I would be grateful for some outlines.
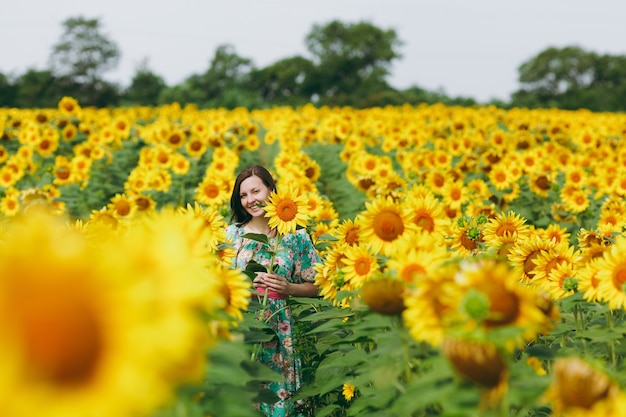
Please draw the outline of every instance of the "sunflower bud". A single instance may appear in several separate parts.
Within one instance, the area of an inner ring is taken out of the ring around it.
[[[506,373],[506,365],[500,354],[494,345],[487,343],[458,339],[446,338],[443,343],[442,348],[443,354],[453,366],[456,371],[461,377],[470,381],[484,388],[493,388],[500,384]]]
[[[553,365],[554,379],[552,384],[548,390],[548,398],[553,402],[555,410],[563,410],[575,408],[591,409],[597,402],[610,399],[616,396],[619,390],[617,384],[613,381],[605,374],[595,369],[589,364],[581,359],[572,357],[557,359]]]
[[[361,296],[371,310],[384,315],[398,315],[405,309],[404,298],[403,298],[405,287],[401,281],[387,276],[383,276],[365,282],[361,290]]]

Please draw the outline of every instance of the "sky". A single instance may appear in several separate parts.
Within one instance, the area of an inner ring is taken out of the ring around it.
[[[601,54],[626,55],[626,0],[531,0],[521,1],[499,0],[238,0],[0,0],[0,72],[18,77],[29,69],[46,69],[51,51],[63,33],[63,21],[70,17],[99,18],[103,35],[117,44],[122,54],[117,68],[105,74],[106,79],[127,87],[138,67],[145,61],[150,70],[164,78],[168,85],[178,84],[191,75],[206,72],[219,45],[231,44],[237,55],[250,59],[258,69],[282,59],[297,55],[311,59],[304,40],[316,24],[322,26],[336,19],[346,24],[368,22],[383,30],[394,29],[402,45],[397,49],[402,57],[392,62],[388,82],[398,90],[416,86],[432,91],[439,90],[450,96],[471,97],[482,103],[493,99],[508,100],[512,92],[519,90],[518,67],[549,47],[577,46]]]

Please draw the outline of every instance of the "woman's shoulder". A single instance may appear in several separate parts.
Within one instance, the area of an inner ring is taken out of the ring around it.
[[[232,237],[239,236],[243,234],[244,230],[241,224],[237,223],[229,224],[226,228],[226,234],[228,237]]]

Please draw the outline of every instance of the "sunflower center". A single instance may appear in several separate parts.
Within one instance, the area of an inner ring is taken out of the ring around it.
[[[285,222],[292,221],[296,216],[298,211],[297,206],[293,201],[287,200],[283,200],[278,203],[276,208],[276,212],[279,219]]]
[[[102,356],[104,342],[100,323],[92,306],[88,305],[83,298],[57,294],[53,297],[48,294],[37,294],[19,306],[18,317],[24,349],[24,354],[33,377],[43,379],[60,386],[74,386],[86,383],[95,372]]]
[[[193,141],[189,146],[192,151],[196,152],[202,149],[202,143],[198,141]]]
[[[351,229],[350,229],[346,232],[345,237],[346,243],[347,243],[351,246],[358,244],[359,241],[358,230],[354,228],[353,228]]]
[[[115,210],[118,215],[124,217],[129,215],[131,210],[131,206],[129,202],[127,201],[123,201],[123,200],[115,203]]]
[[[370,270],[370,262],[369,260],[365,258],[361,258],[356,261],[354,265],[355,272],[359,275],[363,276],[368,274]]]
[[[424,267],[418,264],[410,264],[403,268],[400,275],[403,280],[410,283],[416,281],[420,277],[425,275],[426,271]]]
[[[536,266],[534,262],[533,262],[535,258],[539,255],[539,251],[538,250],[530,253],[526,258],[523,265],[524,265],[524,272],[531,280],[535,275],[532,271],[534,270]]]
[[[504,236],[506,234],[512,234],[516,232],[517,230],[515,226],[511,224],[503,224],[496,230],[496,235],[500,237]]]
[[[213,184],[209,184],[204,187],[204,193],[207,197],[212,198],[216,198],[219,194],[219,188]]]
[[[490,303],[490,317],[484,321],[486,324],[492,326],[502,326],[513,322],[517,318],[519,311],[519,300],[516,294],[501,287],[491,286],[487,289],[487,293]]]
[[[461,199],[461,190],[457,188],[456,188],[452,190],[450,194],[450,198],[455,201],[457,201]]]
[[[375,234],[382,240],[389,242],[393,241],[404,232],[404,225],[400,215],[392,211],[381,211],[376,218],[373,226]]]
[[[439,174],[435,174],[433,180],[433,182],[437,188],[442,187],[445,183],[445,178],[441,175]]]
[[[433,232],[435,224],[433,218],[429,215],[425,213],[419,213],[415,215],[414,219],[414,223],[419,227],[429,232]]]
[[[613,284],[616,289],[621,290],[626,282],[626,264],[621,264],[615,271],[613,275]]]
[[[460,242],[462,246],[466,249],[471,251],[472,250],[476,249],[478,246],[478,242],[472,239],[465,233],[463,233],[460,238]]]

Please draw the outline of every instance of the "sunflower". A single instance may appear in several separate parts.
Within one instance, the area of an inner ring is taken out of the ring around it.
[[[511,173],[508,165],[501,164],[497,164],[493,166],[488,175],[489,180],[491,185],[497,189],[497,190],[502,191],[512,188],[514,183],[514,177]]]
[[[615,244],[599,258],[597,266],[598,270],[596,277],[599,282],[598,287],[598,296],[600,300],[607,302],[610,309],[622,309],[626,307],[626,260],[623,255],[626,250],[626,237],[620,236],[615,240]]]
[[[324,198],[317,192],[308,192],[304,194],[306,202],[307,207],[307,211],[312,219],[317,219],[324,205]]]
[[[77,116],[81,110],[80,106],[78,102],[74,97],[65,96],[61,98],[58,104],[58,108],[61,113],[66,116]]]
[[[52,156],[58,148],[59,144],[59,137],[58,133],[56,134],[49,134],[41,137],[35,146],[35,149],[38,154],[44,158]]]
[[[330,233],[337,238],[339,244],[345,244],[348,246],[358,245],[360,242],[361,227],[359,223],[351,219],[345,219]]]
[[[560,244],[554,244],[547,250],[542,251],[534,258],[534,268],[530,271],[534,274],[532,283],[543,287],[546,283],[545,281],[550,280],[550,276],[557,268],[560,264],[569,265],[573,271],[581,260],[580,254],[574,247],[569,245],[565,243]]]
[[[592,230],[588,230],[584,228],[579,229],[577,237],[578,246],[581,251],[581,255],[584,260],[594,259],[601,256],[609,247],[612,243],[613,229],[612,225],[604,225]]]
[[[579,268],[578,273],[578,290],[583,294],[583,298],[591,302],[599,302],[599,281],[597,277],[599,270],[599,266],[600,258],[592,258]]]
[[[205,153],[207,149],[207,145],[206,140],[201,137],[192,137],[185,145],[186,152],[189,157],[198,159]]]
[[[380,266],[376,257],[366,245],[354,245],[346,248],[345,255],[342,261],[344,266],[341,269],[348,288],[351,290],[356,290],[361,288],[365,282],[369,280],[374,274],[380,270]]]
[[[538,229],[539,233],[543,238],[556,243],[557,244],[564,243],[568,243],[571,235],[568,230],[553,222],[544,229]]]
[[[349,306],[349,298],[345,298],[341,300],[337,300],[338,292],[340,291],[347,290],[345,277],[342,271],[344,266],[346,245],[342,244],[337,244],[324,251],[321,255],[322,257],[322,262],[315,264],[316,275],[315,276],[315,284],[320,290],[320,296],[331,301],[336,305],[339,303],[343,306]]]
[[[436,238],[432,235],[422,231],[411,235],[406,238],[399,239],[397,243],[397,251],[390,255],[386,262],[386,270],[392,273],[402,281],[411,285],[426,276],[432,276],[439,267],[451,257],[445,245],[442,238]]]
[[[434,347],[440,346],[444,339],[446,332],[446,321],[451,317],[457,317],[457,312],[461,297],[459,293],[458,286],[454,284],[454,275],[458,269],[454,263],[448,263],[439,268],[431,275],[425,275],[411,287],[405,295],[404,302],[406,308],[402,314],[403,322],[412,338],[420,342],[425,342]]]
[[[14,186],[20,178],[12,168],[5,165],[5,166],[0,167],[0,187],[5,188],[9,188]]]
[[[290,233],[295,233],[298,226],[302,227],[306,227],[309,217],[308,213],[306,210],[306,200],[305,196],[299,194],[298,189],[287,186],[283,189],[271,193],[264,208],[265,212],[265,217],[269,217],[269,227],[276,228],[279,234],[284,235]]]
[[[442,344],[442,352],[445,358],[450,362],[457,373],[463,378],[484,388],[492,389],[505,382],[508,373],[506,363],[503,358],[502,354],[494,344],[489,342],[481,342],[447,337]]]
[[[195,191],[195,200],[207,206],[213,206],[215,207],[220,206],[228,200],[230,196],[230,183],[222,177],[209,175],[206,175]]]
[[[458,322],[452,324],[470,332],[479,329],[487,333],[491,330],[506,327],[514,328],[518,333],[511,333],[503,342],[502,346],[509,349],[536,338],[538,334],[548,329],[551,325],[537,303],[538,291],[526,285],[521,285],[515,273],[506,263],[490,259],[485,259],[476,261],[463,261],[455,277],[455,281],[463,293],[463,297],[461,301],[462,313]]]
[[[126,195],[118,193],[118,194],[111,198],[110,202],[107,206],[116,217],[121,218],[132,218],[137,209],[134,200],[130,197]]]
[[[521,281],[529,284],[533,282],[536,274],[535,270],[538,257],[543,254],[548,252],[551,248],[555,246],[555,243],[546,240],[537,235],[533,235],[527,239],[518,241],[511,249],[507,255],[507,258],[512,266],[516,274]]]
[[[441,191],[441,196],[444,204],[456,209],[460,209],[463,205],[469,201],[470,197],[470,190],[465,186],[461,180],[452,181],[446,182]]]
[[[554,411],[559,415],[576,416],[581,416],[595,415],[600,416],[619,415],[617,405],[614,404],[620,395],[619,384],[608,376],[605,372],[577,357],[563,357],[555,360],[552,367],[553,379],[546,393],[545,397],[553,406]]]
[[[197,201],[193,205],[189,204],[183,208],[179,208],[179,211],[182,216],[188,216],[193,227],[188,231],[190,239],[194,241],[196,245],[205,249],[212,253],[217,253],[219,244],[226,239],[225,230],[227,223],[219,212],[217,208],[213,207],[203,208]]]
[[[410,210],[405,203],[395,202],[390,198],[383,199],[379,198],[365,203],[365,210],[358,214],[355,220],[360,223],[362,232],[361,237],[366,244],[376,253],[384,255],[389,255],[395,251],[394,242],[401,237],[416,231],[417,227],[411,220],[411,214]]]
[[[498,213],[495,218],[489,220],[482,231],[483,239],[488,246],[500,248],[501,245],[514,243],[519,239],[525,239],[528,235],[529,231],[529,227],[525,224],[526,220],[518,214],[511,211]]]
[[[5,216],[10,217],[16,216],[20,210],[20,196],[21,192],[15,188],[11,187],[5,190],[5,194],[0,201],[0,213]]]
[[[590,202],[589,196],[587,192],[583,189],[574,189],[568,192],[561,191],[560,197],[565,209],[572,213],[578,214],[583,212],[589,208]]]
[[[549,194],[548,193],[554,183],[555,183],[550,173],[540,172],[534,172],[529,175],[527,180],[530,190],[536,195],[544,198],[548,198]]]
[[[148,235],[136,235],[129,241],[123,238],[88,242],[81,233],[65,226],[66,218],[33,210],[8,226],[0,252],[0,336],[0,366],[3,370],[0,400],[5,414],[15,416],[35,415],[45,408],[45,414],[54,417],[71,415],[106,416],[132,416],[151,413],[171,399],[178,383],[191,381],[192,374],[182,369],[195,361],[201,366],[194,368],[194,375],[203,370],[206,332],[203,322],[197,318],[197,311],[185,306],[186,299],[173,297],[176,292],[171,290],[189,286],[189,281],[205,279],[198,269],[188,269],[188,257],[166,256],[161,252],[146,253],[158,248],[150,245]],[[175,281],[168,290],[155,295],[152,279],[166,279]],[[161,270],[158,264],[144,261],[173,259],[181,261],[174,270]],[[147,395],[137,396],[132,393],[139,384],[147,390]],[[152,242],[163,242],[158,238]]]
[[[73,182],[74,178],[72,174],[72,166],[70,162],[66,157],[58,154],[54,160],[54,168],[52,168],[52,173],[54,176],[53,184],[58,185],[68,184]]]
[[[486,223],[486,218],[480,217],[476,218],[460,217],[455,222],[451,224],[447,233],[448,245],[458,256],[464,257],[480,253],[484,250],[483,229]]]
[[[142,213],[146,213],[151,211],[156,208],[156,203],[150,195],[145,195],[138,192],[130,191],[129,194],[132,197],[134,205],[137,209],[138,212]]]
[[[453,180],[450,174],[449,168],[447,169],[441,168],[429,170],[427,174],[426,173],[425,183],[431,190],[434,194],[438,195],[442,195],[444,189],[444,185],[448,182]]]
[[[0,163],[4,163],[8,158],[9,157],[9,153],[6,148],[2,145],[0,145]]]
[[[189,172],[190,166],[190,161],[183,155],[176,152],[172,154],[171,167],[172,172],[176,174],[181,176],[185,175]]]
[[[105,207],[99,210],[92,210],[89,217],[88,224],[87,222],[89,228],[96,228],[96,230],[100,231],[103,229],[109,229],[113,230],[117,229],[120,225],[120,221],[111,208]]]
[[[346,401],[350,401],[354,398],[356,390],[356,387],[351,383],[344,383],[342,387],[342,394]]]
[[[61,136],[65,142],[71,142],[76,136],[78,132],[78,130],[76,126],[70,123],[69,123],[62,129]]]
[[[564,187],[573,187],[578,189],[582,189],[587,183],[588,174],[581,166],[568,165],[565,169],[564,175],[565,179]]]
[[[179,148],[185,144],[187,139],[186,134],[181,130],[177,129],[173,129],[172,131],[167,134],[164,141],[166,146],[171,149],[175,150]]]
[[[431,193],[421,196],[415,196],[410,192],[406,200],[406,204],[410,211],[413,222],[419,229],[432,234],[443,235],[445,227],[448,223],[441,204]]]
[[[559,300],[571,295],[578,291],[578,280],[579,268],[578,266],[568,262],[560,262],[550,272],[546,280],[536,280],[539,290],[543,290],[549,294],[553,300]]]
[[[243,319],[243,312],[247,310],[252,292],[252,288],[250,279],[240,271],[229,267],[223,263],[216,262],[211,262],[207,273],[219,281],[219,292],[226,302],[225,306],[222,310],[231,317],[239,321]]]

